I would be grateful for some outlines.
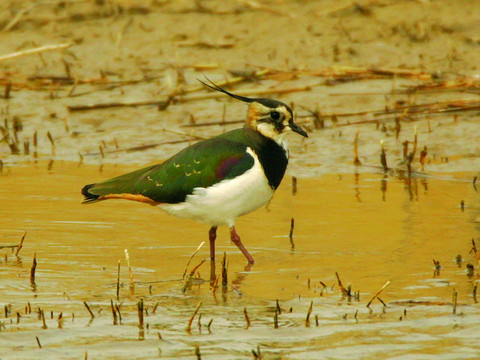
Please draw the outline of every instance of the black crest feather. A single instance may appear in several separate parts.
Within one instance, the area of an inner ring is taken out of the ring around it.
[[[210,85],[199,79],[196,79],[200,82],[207,87],[213,90],[221,92],[226,94],[230,96],[231,97],[244,102],[250,103],[256,100],[256,99],[246,97],[234,94],[222,88],[209,79],[204,75],[205,77],[212,85]]]

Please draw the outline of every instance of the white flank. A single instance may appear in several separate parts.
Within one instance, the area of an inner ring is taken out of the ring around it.
[[[209,224],[213,226],[226,225],[233,226],[235,221],[236,217],[249,213],[264,205],[272,198],[274,191],[270,186],[257,156],[249,147],[247,151],[254,159],[254,163],[253,167],[241,175],[232,179],[224,180],[208,188],[195,188],[193,194],[188,195],[185,202],[177,204],[163,204],[157,205],[162,209],[171,214],[180,217],[192,219]]]

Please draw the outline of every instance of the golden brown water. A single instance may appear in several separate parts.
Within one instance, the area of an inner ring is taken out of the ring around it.
[[[257,263],[247,272],[245,258],[230,242],[226,228],[220,229],[217,241],[217,254],[227,253],[229,280],[228,290],[211,292],[209,260],[200,267],[193,285],[184,294],[182,277],[187,261],[200,243],[207,240],[208,226],[174,218],[151,206],[125,201],[112,201],[82,206],[79,190],[84,184],[105,179],[133,169],[126,166],[105,165],[101,171],[96,167],[56,161],[50,168],[42,162],[5,168],[0,177],[0,244],[17,244],[24,230],[28,234],[18,260],[9,250],[3,250],[0,271],[1,303],[11,307],[7,318],[2,316],[0,350],[3,359],[47,357],[80,358],[87,352],[90,358],[195,358],[194,349],[198,344],[203,358],[234,359],[251,357],[251,350],[260,347],[265,359],[275,358],[282,351],[281,359],[358,358],[431,358],[476,358],[479,352],[480,312],[473,298],[474,278],[468,278],[465,271],[466,262],[477,264],[471,250],[471,238],[478,235],[479,214],[478,195],[473,188],[470,174],[440,175],[408,181],[374,174],[324,176],[317,179],[299,179],[297,195],[292,195],[291,180],[287,177],[268,207],[238,219],[237,229]],[[117,260],[121,260],[121,279],[122,325],[113,325],[110,300],[116,301]],[[136,304],[143,297],[147,311],[145,339],[140,342]],[[360,291],[360,301],[343,299],[334,272],[339,273],[344,286],[351,283],[353,291]],[[365,305],[388,279],[392,284],[379,296],[387,305],[386,309],[375,299],[370,311]],[[124,249],[129,251],[135,285],[134,296],[130,292]],[[199,300],[202,330],[195,317],[190,335],[184,329]],[[274,305],[277,298],[284,311],[279,316],[279,330],[273,327]],[[30,269],[34,251],[38,261],[35,286],[30,283]],[[208,256],[207,243],[191,262],[190,270]],[[44,310],[48,329],[43,329],[37,314],[37,306]],[[292,216],[295,220],[293,251],[288,236]],[[458,294],[457,316],[452,314],[452,295],[455,289]],[[305,319],[311,300],[314,304],[309,327],[305,327]],[[87,300],[96,316],[92,322],[83,302]],[[244,306],[252,322],[250,329],[245,329]],[[442,269],[435,275],[432,258],[441,262]],[[465,261],[458,267],[453,260],[460,253]],[[63,329],[58,329],[57,317],[62,311]],[[32,314],[24,314],[27,301],[31,304]],[[460,200],[465,200],[465,212],[460,209]],[[405,301],[424,301],[414,306]],[[39,338],[43,349],[38,348],[35,336]],[[209,333],[206,327],[211,318],[212,322]],[[17,324],[16,311],[22,316]],[[158,301],[159,305],[154,315],[153,308]],[[217,275],[221,265],[217,259]]]

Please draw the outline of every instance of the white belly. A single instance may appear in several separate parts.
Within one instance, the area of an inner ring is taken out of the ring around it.
[[[179,217],[188,218],[207,223],[213,226],[226,225],[233,226],[236,217],[246,214],[264,205],[272,198],[274,191],[269,185],[258,158],[250,148],[246,150],[254,159],[254,166],[249,170],[243,174],[233,179],[224,180],[208,188],[195,188],[193,194],[188,195],[185,202],[176,204],[163,204],[157,205],[162,209],[171,214]]]

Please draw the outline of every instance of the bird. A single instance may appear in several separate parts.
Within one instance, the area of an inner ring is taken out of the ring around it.
[[[253,264],[254,260],[243,244],[235,228],[235,219],[267,204],[280,184],[287,168],[289,153],[285,138],[288,133],[294,132],[304,137],[308,137],[307,133],[294,122],[294,115],[291,107],[280,101],[269,98],[251,98],[231,93],[208,79],[211,85],[199,80],[206,87],[220,92],[249,105],[244,126],[208,139],[200,141],[185,148],[162,163],[143,168],[105,181],[86,185],[81,191],[84,197],[83,203],[88,204],[111,199],[123,199],[141,202],[155,206],[174,216],[192,219],[209,225],[210,258],[214,264],[215,256],[215,244],[218,226],[230,226],[230,239],[245,256],[249,264]]]

